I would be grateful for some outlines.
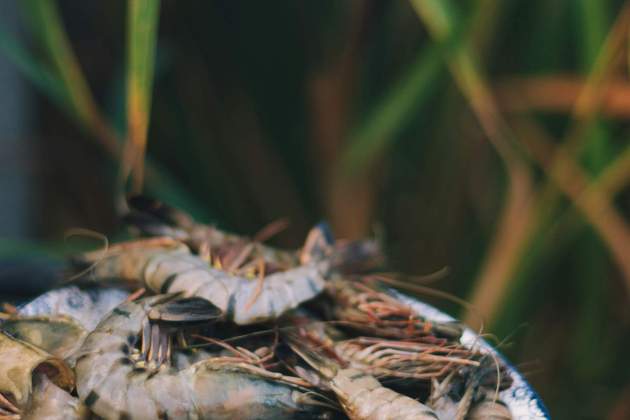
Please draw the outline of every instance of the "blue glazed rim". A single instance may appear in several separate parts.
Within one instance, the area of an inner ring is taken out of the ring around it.
[[[551,418],[547,409],[539,395],[516,369],[503,355],[484,340],[478,337],[473,330],[466,328],[462,336],[461,343],[469,347],[476,345],[482,351],[490,352],[497,356],[502,363],[504,363],[512,377],[513,381],[512,385],[507,390],[501,391],[499,395],[501,399],[509,408],[515,420],[548,420]],[[439,322],[448,322],[457,321],[456,319],[434,307],[391,288],[390,293],[398,299],[408,305],[417,313],[430,321]]]

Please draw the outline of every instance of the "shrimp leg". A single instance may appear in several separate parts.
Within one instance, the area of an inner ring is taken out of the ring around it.
[[[180,298],[163,302],[155,305],[147,314],[147,320],[143,324],[141,356],[149,361],[154,363],[158,366],[163,365],[171,357],[171,338],[175,333],[180,332],[182,327],[189,327],[197,325],[206,325],[215,321],[222,317],[221,310],[205,299],[193,297],[191,298]]]

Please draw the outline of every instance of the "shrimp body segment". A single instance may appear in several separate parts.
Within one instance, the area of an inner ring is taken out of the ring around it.
[[[222,310],[226,318],[240,325],[250,324],[275,319],[287,311],[316,296],[323,291],[330,264],[326,258],[315,259],[305,264],[296,266],[285,271],[274,272],[258,279],[235,274],[210,266],[206,261],[191,253],[185,245],[168,238],[154,238],[129,242],[112,246],[105,256],[94,253],[84,254],[82,264],[98,261],[92,270],[92,275],[97,279],[115,278],[130,281],[142,281],[146,287],[157,293],[168,293],[179,292],[188,297],[199,297],[209,301]]]
[[[358,420],[413,419],[420,420],[434,420],[439,418],[430,408],[411,398],[384,387],[372,376],[354,368],[340,369],[330,383],[344,409],[350,418]]]
[[[472,407],[466,418],[468,420],[482,420],[486,419],[495,420],[512,420],[513,418],[509,410],[505,404],[500,401],[483,400]]]
[[[115,309],[89,334],[78,353],[75,371],[77,376],[77,392],[82,402],[96,414],[106,419],[130,418],[135,419],[181,418],[286,418],[310,410],[312,406],[304,404],[305,394],[301,388],[259,376],[240,365],[215,365],[210,359],[197,362],[184,369],[179,370],[167,365],[157,367],[135,360],[132,356],[141,331],[154,305],[165,296],[156,296],[133,302],[126,302]]]
[[[227,318],[240,325],[248,324],[275,319],[287,311],[316,296],[323,291],[325,284],[325,276],[328,266],[326,261],[314,262],[285,271],[277,272],[264,277],[261,284],[255,279],[234,275],[211,267],[197,256],[190,255],[162,255],[153,257],[146,265],[144,272],[145,284],[152,290],[158,292],[180,292],[185,296],[201,297],[211,302],[223,311]]]

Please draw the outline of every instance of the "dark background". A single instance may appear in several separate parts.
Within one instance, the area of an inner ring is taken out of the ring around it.
[[[486,319],[486,329],[497,335],[500,349],[522,370],[547,403],[554,418],[630,418],[629,306],[630,262],[630,164],[627,120],[630,116],[630,85],[628,81],[628,8],[618,0],[426,1],[417,13],[406,1],[163,1],[161,5],[147,156],[151,159],[152,173],[147,175],[144,191],[191,212],[197,219],[250,235],[274,220],[287,217],[291,226],[272,240],[275,245],[297,246],[310,226],[327,218],[339,237],[355,238],[375,234],[384,238],[391,269],[414,275],[428,274],[448,266],[450,274],[430,286],[465,299]],[[115,238],[122,232],[117,220],[117,201],[123,191],[118,174],[122,160],[103,150],[96,131],[54,100],[46,78],[20,64],[20,52],[34,59],[30,67],[60,71],[40,35],[47,27],[32,17],[34,8],[5,0],[0,5],[0,246],[2,291],[14,295],[31,291],[48,277],[46,268],[74,248],[62,239],[70,227],[85,227]],[[119,139],[125,136],[126,3],[122,1],[95,2],[58,1],[62,23],[99,110]],[[478,319],[453,302],[425,298],[439,307],[476,325]],[[32,273],[23,275],[15,261],[30,265]]]

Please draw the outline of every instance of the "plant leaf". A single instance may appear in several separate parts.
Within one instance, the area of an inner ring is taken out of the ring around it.
[[[147,140],[155,59],[155,53],[160,1],[156,0],[129,0],[128,5],[127,73],[127,140],[122,165],[122,177],[125,181],[133,169],[134,175],[134,191],[140,192],[143,181],[143,163]]]

